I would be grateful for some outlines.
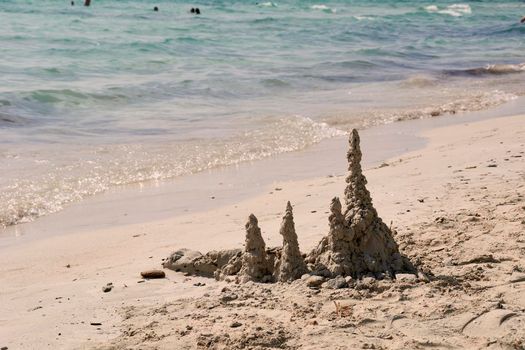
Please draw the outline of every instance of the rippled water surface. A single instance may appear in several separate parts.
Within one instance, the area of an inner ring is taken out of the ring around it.
[[[193,3],[177,0],[93,0],[90,8],[60,0],[0,0],[0,226],[13,224],[62,209],[66,204],[119,185],[155,179],[166,179],[207,169],[302,149],[324,139],[343,134],[351,127],[488,108],[525,94],[525,26],[518,22],[525,13],[523,1],[396,1],[386,0],[272,1],[200,1]],[[190,7],[200,7],[201,16],[189,13]]]

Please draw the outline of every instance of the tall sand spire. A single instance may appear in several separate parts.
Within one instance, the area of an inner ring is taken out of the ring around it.
[[[398,247],[393,238],[391,230],[382,222],[373,206],[370,194],[366,187],[367,181],[362,172],[361,161],[360,139],[357,130],[353,129],[349,137],[349,149],[347,155],[349,172],[346,179],[347,185],[345,191],[345,208],[343,213],[341,204],[337,198],[333,199],[331,204],[330,227],[329,235],[322,239],[318,247],[311,252],[307,259],[310,269],[315,273],[331,277],[339,275],[358,277],[369,274],[387,273],[391,275],[403,270],[405,262],[399,253]]]
[[[349,137],[349,149],[347,153],[348,167],[348,174],[346,178],[347,185],[345,189],[345,202],[346,206],[344,214],[347,225],[359,228],[369,225],[372,221],[378,217],[377,212],[373,206],[370,194],[366,187],[367,181],[362,172],[361,164],[362,154],[360,147],[360,138],[356,129],[353,129]]]

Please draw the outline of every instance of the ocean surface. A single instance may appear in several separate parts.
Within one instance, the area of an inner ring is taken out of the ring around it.
[[[425,118],[493,107],[525,94],[525,26],[518,23],[525,14],[524,1],[492,1],[296,0],[254,1],[197,0],[193,2],[178,0],[94,0],[88,9],[78,0],[72,7],[69,0],[0,0],[0,227],[28,221],[64,208],[67,204],[120,185],[168,179],[216,167],[261,159],[280,153],[301,150],[324,139],[345,134],[348,129],[415,118]],[[199,17],[190,13],[192,6],[201,8]]]

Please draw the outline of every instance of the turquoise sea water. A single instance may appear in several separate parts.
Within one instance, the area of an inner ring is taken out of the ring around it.
[[[170,178],[207,169],[302,149],[325,138],[343,134],[351,127],[489,108],[525,93],[525,26],[518,22],[525,13],[524,1],[399,1],[387,0],[273,1],[183,1],[93,0],[90,8],[60,0],[0,0],[0,225],[10,225],[61,209],[64,205],[118,185]],[[190,7],[200,7],[200,17],[189,13]]]

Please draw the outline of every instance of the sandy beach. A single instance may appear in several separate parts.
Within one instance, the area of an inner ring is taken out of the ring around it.
[[[156,0],[54,1],[0,0],[0,303],[0,350],[27,349],[228,349],[525,349],[525,30],[523,1],[422,2],[417,0],[243,1],[208,1]]]
[[[427,146],[364,169],[374,204],[384,222],[397,231],[395,238],[401,251],[425,271],[427,276],[403,276],[394,281],[367,279],[357,281],[353,288],[333,289],[310,289],[302,279],[289,284],[229,283],[208,278],[191,276],[165,269],[166,279],[143,280],[140,271],[161,268],[162,260],[179,247],[204,251],[243,247],[244,225],[250,212],[256,214],[268,247],[281,245],[279,228],[287,200],[293,204],[296,228],[301,250],[308,253],[328,231],[328,211],[331,197],[343,195],[344,173],[271,184],[260,193],[236,202],[201,211],[148,222],[59,234],[2,248],[0,256],[0,347],[11,349],[263,349],[389,349],[458,348],[523,349],[525,345],[525,115],[518,115],[429,129],[418,136],[426,138]],[[107,294],[101,290],[108,282],[115,286]]]

